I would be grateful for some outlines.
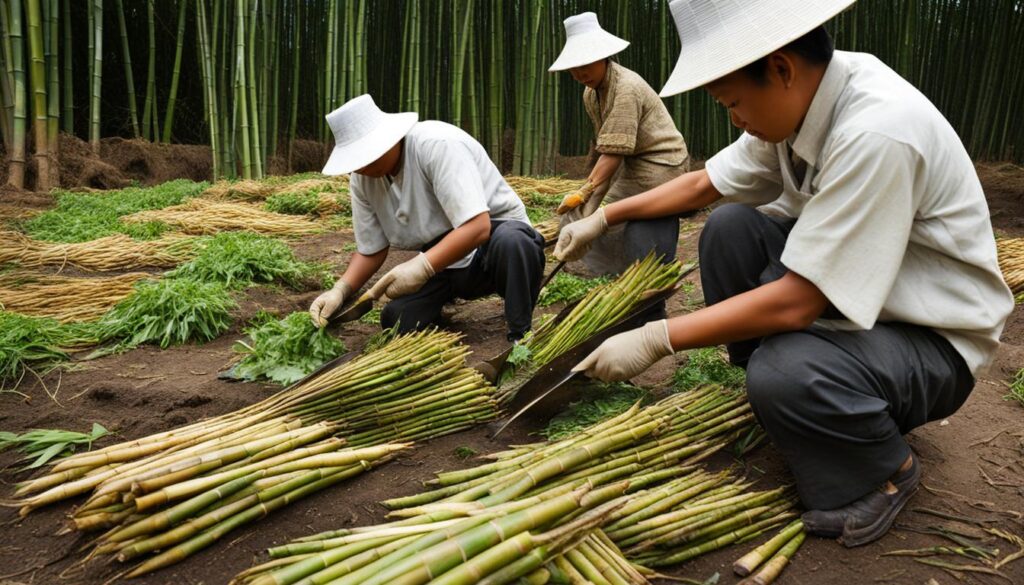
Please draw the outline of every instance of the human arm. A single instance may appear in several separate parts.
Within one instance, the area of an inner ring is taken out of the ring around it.
[[[623,156],[612,154],[601,154],[583,186],[578,190],[565,196],[555,213],[561,215],[586,203],[598,189],[611,178],[622,164]]]

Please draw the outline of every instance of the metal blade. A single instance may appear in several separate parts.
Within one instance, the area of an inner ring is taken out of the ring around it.
[[[550,282],[553,278],[565,265],[567,261],[560,261],[551,271],[545,278],[542,282],[540,288],[541,290],[545,288]]]
[[[517,418],[546,397],[570,380],[581,374],[581,372],[568,370],[563,377],[531,400],[517,412],[503,422],[499,428],[490,437],[495,438]]]
[[[366,295],[363,295],[345,309],[332,315],[327,321],[331,324],[336,324],[349,322],[357,320],[373,309],[374,299]]]

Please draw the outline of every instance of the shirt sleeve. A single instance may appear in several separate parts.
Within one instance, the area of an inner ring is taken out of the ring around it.
[[[365,200],[363,190],[357,181],[351,181],[351,191],[350,195],[354,230],[357,250],[360,254],[367,255],[375,254],[390,246],[390,242],[383,229],[372,206]]]
[[[705,168],[714,187],[725,197],[730,198],[735,202],[751,205],[762,205],[775,200],[782,194],[783,186],[778,151],[775,145],[744,133],[736,141],[716,154],[706,162]]]
[[[475,161],[465,146],[455,141],[438,140],[432,142],[428,148],[427,164],[424,169],[425,174],[430,183],[439,204],[452,226],[456,228],[482,213],[489,212],[490,208],[484,193],[483,181]]]
[[[595,151],[601,154],[624,155],[631,155],[635,153],[637,144],[637,135],[642,112],[641,102],[637,94],[624,84],[620,84],[604,122],[597,133]]]
[[[781,260],[786,267],[815,284],[835,307],[857,326],[867,330],[873,327],[893,287],[906,252],[915,214],[914,181],[921,163],[918,153],[908,145],[877,134],[863,133],[848,137],[838,137],[819,173],[819,190],[806,204],[788,238]]]

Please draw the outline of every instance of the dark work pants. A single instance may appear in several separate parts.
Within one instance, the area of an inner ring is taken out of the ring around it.
[[[747,368],[748,397],[757,418],[792,469],[802,501],[809,509],[831,510],[850,503],[882,485],[908,457],[910,450],[902,435],[927,422],[949,416],[961,406],[973,388],[975,381],[962,358],[948,341],[927,327],[888,321],[865,331],[833,331],[816,327],[728,345],[731,361]],[[743,205],[727,203],[711,213],[701,236],[699,247],[702,281],[706,302],[710,305],[782,277],[787,270],[779,260],[794,221],[770,217]]]
[[[663,262],[670,262],[676,259],[679,231],[679,218],[674,216],[648,220],[630,221],[625,224],[623,237],[626,258],[629,263],[644,259],[653,250],[657,256],[661,256]]]
[[[492,221],[490,239],[478,248],[470,265],[464,268],[448,269],[436,274],[418,292],[393,300],[384,307],[381,314],[381,325],[387,329],[398,324],[398,330],[403,333],[438,324],[443,305],[457,298],[473,299],[496,293],[504,299],[505,314],[510,338],[517,339],[531,329],[532,313],[538,297],[545,262],[542,237],[531,226],[518,221]]]

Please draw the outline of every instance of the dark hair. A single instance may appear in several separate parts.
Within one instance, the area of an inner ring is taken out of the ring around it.
[[[834,49],[832,38],[824,26],[819,26],[801,37],[784,46],[779,50],[791,52],[799,56],[809,63],[815,65],[826,65],[831,61]],[[768,82],[768,57],[764,56],[740,69],[757,83],[762,85]]]

